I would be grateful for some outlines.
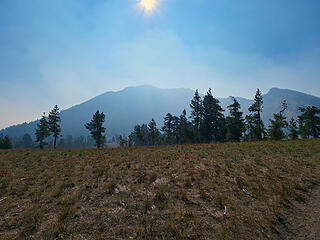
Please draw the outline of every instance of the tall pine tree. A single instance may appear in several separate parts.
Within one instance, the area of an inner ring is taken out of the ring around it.
[[[60,135],[61,131],[61,128],[59,124],[61,121],[61,119],[59,115],[59,109],[57,105],[56,104],[49,114],[48,119],[49,129],[53,135],[54,139],[54,143],[53,148],[56,149],[56,144],[57,140]]]
[[[192,125],[188,120],[186,116],[186,111],[185,108],[180,116],[179,123],[179,137],[180,141],[179,143],[183,144],[187,143],[191,143],[193,140],[193,134]]]
[[[190,118],[192,119],[191,121],[193,125],[193,127],[195,134],[195,140],[196,142],[200,142],[200,125],[202,120],[203,112],[203,107],[201,98],[198,92],[196,89],[194,97],[191,101],[190,107],[191,109],[191,114]]]
[[[289,130],[290,131],[288,136],[289,136],[290,139],[298,139],[299,134],[298,130],[297,121],[293,118],[292,117],[290,121],[289,122],[289,126],[288,124]]]
[[[145,139],[145,137],[142,130],[140,125],[135,125],[133,133],[134,143],[135,146],[140,146],[144,145]]]
[[[225,121],[224,116],[222,112],[224,111],[219,104],[220,103],[218,99],[214,98],[211,92],[211,88],[209,88],[209,89],[203,100],[203,119],[201,125],[201,139],[202,139],[206,142],[212,142],[223,141],[225,138]]]
[[[300,116],[298,116],[299,127],[299,131],[303,139],[304,138],[308,138],[312,136],[312,137],[317,138],[320,136],[320,109],[314,106],[308,106],[305,108],[301,107],[298,109],[302,112]]]
[[[155,120],[152,117],[152,119],[148,125],[148,133],[149,145],[152,145],[153,146],[157,144],[159,135],[159,130],[157,129]]]
[[[240,110],[241,107],[238,101],[233,97],[233,104],[232,104],[226,107],[230,110],[230,115],[226,118],[227,136],[227,140],[230,141],[240,141],[243,134],[244,126],[244,120],[242,116],[243,113]]]
[[[270,119],[269,131],[269,135],[271,139],[276,140],[280,140],[286,137],[285,132],[284,134],[283,128],[287,127],[288,125],[286,118],[284,114],[285,110],[287,109],[287,105],[286,100],[283,100],[281,107],[280,112],[276,114],[272,114],[274,115],[274,119]]]
[[[89,130],[92,137],[95,141],[95,144],[97,148],[102,148],[105,142],[105,136],[101,135],[105,132],[106,128],[102,126],[105,120],[105,115],[102,111],[101,114],[98,109],[90,122],[85,124],[85,127]]]
[[[264,128],[263,123],[261,118],[261,114],[263,105],[262,95],[258,87],[256,94],[255,95],[254,103],[248,109],[250,113],[248,117],[246,118],[248,122],[247,123],[248,126],[250,126],[249,132],[250,131],[249,135],[252,136],[252,140],[262,141],[262,135],[263,137]]]
[[[163,131],[166,138],[166,142],[169,144],[173,144],[173,116],[169,113],[168,112],[164,118],[164,124],[162,128],[161,129],[162,133]]]
[[[49,123],[48,125],[47,116],[46,118],[45,113],[43,113],[43,115],[41,119],[40,120],[39,124],[37,126],[35,134],[36,138],[36,142],[39,142],[39,145],[40,149],[43,149],[44,146],[48,144],[48,143],[44,141],[46,138],[50,136]]]
[[[174,144],[178,144],[180,142],[180,138],[179,129],[180,121],[179,117],[175,116],[173,116],[172,119],[173,125],[172,129],[173,137],[173,142]]]

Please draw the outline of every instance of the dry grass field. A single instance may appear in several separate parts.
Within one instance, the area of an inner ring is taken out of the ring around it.
[[[304,202],[314,187],[320,184],[320,139],[293,141],[276,141],[245,143],[231,143],[102,149],[52,150],[0,150],[0,234],[0,239],[161,239],[281,239],[282,232],[286,225],[285,212],[293,207],[293,202]]]

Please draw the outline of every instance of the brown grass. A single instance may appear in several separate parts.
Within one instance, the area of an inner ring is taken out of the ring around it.
[[[276,238],[279,224],[283,221],[282,211],[286,208],[290,208],[292,201],[303,201],[312,187],[320,183],[320,140],[314,139],[303,141],[292,141],[190,145],[126,148],[107,149],[101,150],[89,149],[45,151],[35,150],[0,151],[0,170],[7,170],[8,174],[0,176],[0,239],[267,239]]]

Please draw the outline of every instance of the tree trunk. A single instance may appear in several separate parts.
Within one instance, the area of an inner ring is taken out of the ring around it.
[[[258,125],[259,123],[258,132],[259,130],[258,137],[258,141],[261,141],[262,139],[262,135],[261,120],[260,111],[258,111]]]
[[[57,137],[54,137],[54,149],[56,149],[56,141]]]

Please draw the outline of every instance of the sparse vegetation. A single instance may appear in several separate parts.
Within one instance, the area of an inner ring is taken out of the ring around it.
[[[105,149],[45,150],[0,150],[0,170],[7,170],[7,175],[0,176],[0,239],[275,239],[279,238],[279,226],[285,219],[283,211],[291,206],[292,201],[303,202],[312,187],[320,183],[320,139],[309,139],[307,140],[255,142],[247,143],[224,143]]]

